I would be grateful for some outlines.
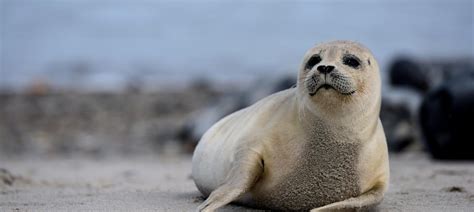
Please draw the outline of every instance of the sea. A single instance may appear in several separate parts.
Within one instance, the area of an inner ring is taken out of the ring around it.
[[[184,0],[170,1],[148,0],[0,0],[0,89],[22,90],[38,82],[61,88],[70,88],[86,90],[120,90],[132,85],[153,89],[172,86],[185,86],[196,81],[206,81],[228,85],[235,84],[246,85],[265,78],[296,74],[305,52],[317,43],[333,40],[352,40],[360,42],[372,50],[380,65],[384,78],[391,61],[400,56],[407,56],[422,60],[446,59],[464,57],[473,58],[473,10],[473,0],[364,0],[354,1],[331,0],[309,1],[210,1]]]

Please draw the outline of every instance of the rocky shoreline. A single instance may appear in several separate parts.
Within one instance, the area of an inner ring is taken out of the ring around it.
[[[219,93],[208,88],[191,87],[186,89],[149,92],[97,93],[64,92],[34,93],[0,93],[0,151],[2,155],[19,155],[27,153],[31,155],[80,154],[101,155],[111,153],[131,153],[138,152],[163,151],[164,146],[168,143],[176,142],[180,130],[193,112],[210,104],[218,97]]]

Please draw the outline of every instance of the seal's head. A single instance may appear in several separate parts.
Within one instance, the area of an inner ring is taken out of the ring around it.
[[[324,113],[339,112],[342,110],[349,113],[357,112],[367,106],[380,104],[380,93],[381,87],[378,64],[369,50],[360,44],[349,41],[333,41],[331,42],[319,44],[308,51],[305,56],[299,72],[297,85],[299,98],[305,102],[305,106],[311,106],[315,104],[320,112],[322,108]]]

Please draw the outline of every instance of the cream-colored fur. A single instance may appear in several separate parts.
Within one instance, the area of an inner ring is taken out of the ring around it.
[[[236,202],[255,207],[280,210],[349,211],[371,208],[381,202],[389,181],[388,156],[384,132],[379,117],[381,98],[381,84],[377,62],[369,51],[360,44],[348,41],[334,41],[317,45],[306,53],[298,75],[298,82],[296,87],[268,96],[251,106],[236,112],[220,120],[205,133],[194,152],[193,159],[192,176],[198,188],[207,198],[199,207],[199,211],[212,211],[231,202]],[[335,67],[333,71],[325,75],[318,70],[318,66],[330,65]],[[318,54],[320,61],[314,66],[307,65],[309,60]],[[356,59],[358,67],[350,67],[351,62],[347,58]],[[320,87],[325,83],[331,86]]]

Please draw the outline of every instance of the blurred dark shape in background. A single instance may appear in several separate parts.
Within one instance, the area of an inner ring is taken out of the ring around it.
[[[473,66],[472,58],[463,58],[447,60],[439,60],[433,59],[426,61],[416,59],[416,57],[403,56],[395,59],[389,67],[389,74],[390,82],[393,86],[400,87],[406,87],[421,93],[425,93],[446,81],[459,76],[465,76],[472,72]]]
[[[429,88],[429,83],[428,78],[421,69],[420,65],[408,57],[403,58],[399,58],[394,61],[390,68],[390,83],[395,86],[406,86],[411,88],[422,92],[426,92]]]
[[[382,106],[381,116],[389,143],[390,149],[394,151],[402,151],[418,140],[424,140],[427,148],[434,158],[443,159],[474,159],[474,138],[468,136],[470,125],[474,116],[474,58],[444,60],[417,60],[412,57],[403,57],[394,60],[389,70],[390,81],[394,88],[389,94],[404,92],[404,98],[412,98],[411,104],[399,104],[403,101],[392,101],[385,96]]]
[[[428,149],[432,153],[433,157],[440,159],[474,159],[474,138],[473,133],[474,111],[474,71],[447,80],[438,87],[430,92],[424,99],[421,107],[420,116],[421,125]]]
[[[392,91],[383,93],[380,117],[384,128],[389,150],[393,152],[402,152],[411,147],[419,148],[419,146],[413,144],[420,140],[421,136],[418,129],[417,122],[417,106],[419,104],[421,97],[412,91],[405,89],[393,89]]]

